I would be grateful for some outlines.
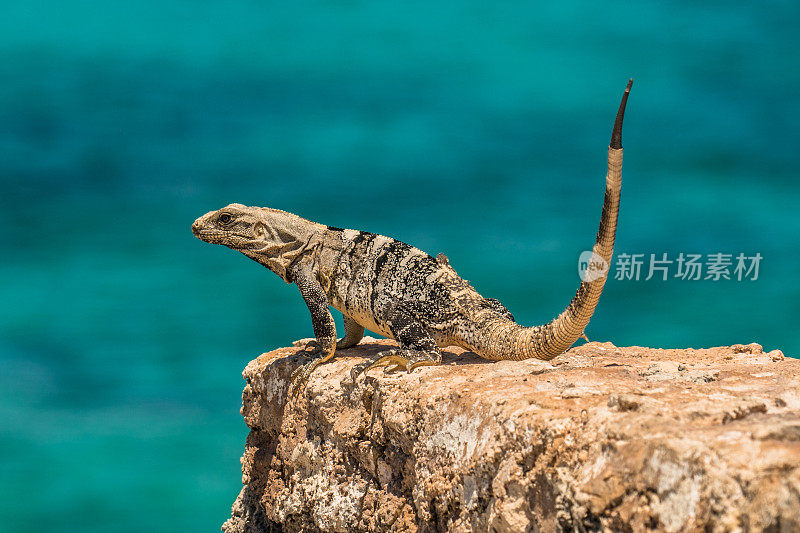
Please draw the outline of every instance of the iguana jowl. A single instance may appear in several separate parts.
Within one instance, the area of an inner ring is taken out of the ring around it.
[[[435,258],[416,248],[392,238],[367,232],[326,226],[280,210],[232,204],[198,218],[192,225],[193,235],[206,242],[225,245],[264,265],[288,283],[295,282],[310,311],[315,338],[313,360],[293,373],[292,382],[295,390],[305,382],[316,367],[332,358],[336,350],[355,346],[363,336],[365,328],[398,341],[400,346],[379,353],[374,360],[357,366],[352,371],[353,376],[377,366],[412,370],[419,366],[440,364],[440,347],[457,345],[492,360],[538,358],[548,360],[564,352],[582,335],[596,307],[605,282],[605,276],[581,283],[575,296],[563,312],[547,324],[528,328],[518,325],[509,311],[497,300],[483,297],[451,267],[444,255]],[[624,93],[616,118],[608,151],[608,166],[604,204],[593,252],[611,264],[620,201],[622,156],[621,133],[626,102],[632,83],[630,79]],[[335,324],[328,306],[336,308],[344,314],[345,336],[337,342]]]

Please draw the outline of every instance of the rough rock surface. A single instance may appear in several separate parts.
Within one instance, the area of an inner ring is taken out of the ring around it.
[[[298,348],[283,348],[261,356],[246,366],[242,413],[251,430],[242,460],[244,486],[223,529],[227,532],[312,531],[800,531],[800,360],[785,359],[779,350],[766,353],[756,344],[714,348],[667,350],[588,343],[550,361],[490,362],[456,350],[445,353],[444,365],[388,375],[376,369],[353,385],[348,369],[392,342],[366,339],[314,373],[305,394],[287,401],[288,376],[301,361]]]

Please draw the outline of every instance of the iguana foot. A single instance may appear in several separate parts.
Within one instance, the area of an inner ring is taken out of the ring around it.
[[[300,353],[306,357],[313,358],[319,355],[322,351],[322,346],[317,340],[313,339],[307,342]]]
[[[293,341],[292,346],[301,349],[294,355],[299,355],[306,358],[314,358],[322,349],[321,343],[314,339],[302,339]]]
[[[305,387],[311,374],[324,360],[324,358],[319,357],[294,370],[290,377],[289,396],[293,396]]]
[[[294,370],[290,377],[289,395],[292,396],[304,388],[311,374],[319,365],[328,361],[334,357],[335,349],[325,350],[322,344],[315,340],[310,340],[299,353],[312,360]]]
[[[351,377],[354,383],[359,375],[377,367],[384,367],[384,373],[389,373],[399,370],[405,370],[411,373],[416,367],[436,365],[441,362],[441,354],[438,352],[429,352],[412,349],[402,348],[391,348],[391,349],[379,352],[373,360],[362,363],[355,366],[351,369]]]

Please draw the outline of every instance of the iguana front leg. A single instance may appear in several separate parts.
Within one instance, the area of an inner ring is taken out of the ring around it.
[[[335,323],[329,309],[327,297],[321,285],[309,268],[301,265],[293,271],[293,280],[297,285],[311,315],[313,330],[316,338],[314,351],[310,354],[315,358],[305,365],[295,370],[291,376],[290,394],[293,394],[304,386],[313,370],[321,364],[333,358],[336,348],[336,332]]]
[[[365,328],[359,324],[354,320],[346,315],[343,316],[344,322],[344,328],[345,332],[344,337],[337,342],[336,347],[338,349],[344,349],[349,348],[358,344],[364,335]]]

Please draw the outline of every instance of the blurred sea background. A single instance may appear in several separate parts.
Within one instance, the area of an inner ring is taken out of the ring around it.
[[[0,531],[216,531],[240,488],[240,456],[247,431],[239,415],[242,367],[254,356],[312,334],[307,311],[295,288],[238,254],[194,240],[189,226],[197,216],[232,202],[281,208],[319,222],[391,235],[432,253],[446,252],[455,268],[487,297],[499,298],[525,325],[545,322],[561,311],[578,287],[577,254],[592,246],[602,205],[606,150],[617,105],[628,77],[635,77],[624,128],[623,197],[616,252],[632,253],[651,254],[726,253],[764,256],[756,281],[610,280],[587,332],[591,340],[658,347],[695,347],[754,342],[798,356],[800,185],[800,5],[796,2],[544,3],[516,2],[187,2],[55,2],[6,2],[0,22],[0,255]]]

